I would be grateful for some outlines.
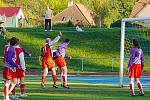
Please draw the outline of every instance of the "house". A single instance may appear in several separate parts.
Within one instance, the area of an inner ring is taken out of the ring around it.
[[[19,7],[0,7],[0,18],[2,18],[4,22],[6,28],[7,27],[17,27],[20,25],[18,24],[22,24],[25,20],[25,17],[21,8]]]
[[[139,0],[134,6],[130,15],[130,17],[150,17],[150,0]],[[148,21],[143,21],[143,24],[140,25],[144,26],[150,26],[150,20],[146,20]]]
[[[90,11],[87,9],[86,9],[84,5],[80,4],[74,4],[73,6],[73,3],[69,3],[69,4],[68,8],[67,8],[52,18],[53,22],[57,22],[56,23],[58,22],[63,23],[61,22],[66,22],[70,21],[75,25],[90,26],[95,26],[95,23]]]
[[[130,17],[150,17],[150,0],[139,0],[134,6],[130,15]]]

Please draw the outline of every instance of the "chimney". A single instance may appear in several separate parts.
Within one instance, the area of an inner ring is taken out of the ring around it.
[[[68,0],[68,7],[73,6],[73,0]]]

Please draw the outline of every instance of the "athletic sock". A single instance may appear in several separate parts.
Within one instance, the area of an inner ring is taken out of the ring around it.
[[[139,82],[138,80],[137,85],[140,91],[140,93],[144,94],[142,85],[140,81]]]
[[[42,76],[42,83],[45,83],[46,79],[46,76]]]
[[[134,82],[132,80],[130,83],[130,90],[132,95],[135,95],[134,90]]]
[[[63,75],[62,77],[63,85],[67,85],[67,75]]]
[[[52,75],[53,80],[54,84],[55,85],[56,85],[57,79],[57,75]]]
[[[11,86],[8,92],[9,95],[10,93],[14,88],[16,84],[12,83],[11,82]]]
[[[9,97],[8,93],[9,89],[9,84],[6,83],[4,87],[4,99],[10,98]]]
[[[14,86],[14,89],[12,91],[12,95],[16,95],[16,90]]]
[[[25,86],[24,84],[20,84],[20,88],[21,94],[24,94],[24,90]]]

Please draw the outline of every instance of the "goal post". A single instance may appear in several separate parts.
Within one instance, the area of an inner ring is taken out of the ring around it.
[[[123,77],[124,73],[123,75],[124,71],[123,72],[124,66],[123,68],[124,65],[124,56],[125,52],[124,54],[125,50],[125,45],[126,31],[126,23],[129,22],[133,23],[137,21],[143,21],[150,20],[150,17],[140,17],[138,18],[128,18],[122,19],[121,24],[121,36],[120,51],[120,86],[123,87]]]

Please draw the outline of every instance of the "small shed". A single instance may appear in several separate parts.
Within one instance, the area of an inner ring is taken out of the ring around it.
[[[19,27],[19,23],[20,24],[22,25],[25,20],[25,15],[24,15],[22,10],[21,7],[0,7],[0,18],[2,18],[4,22],[6,28],[7,27]]]

